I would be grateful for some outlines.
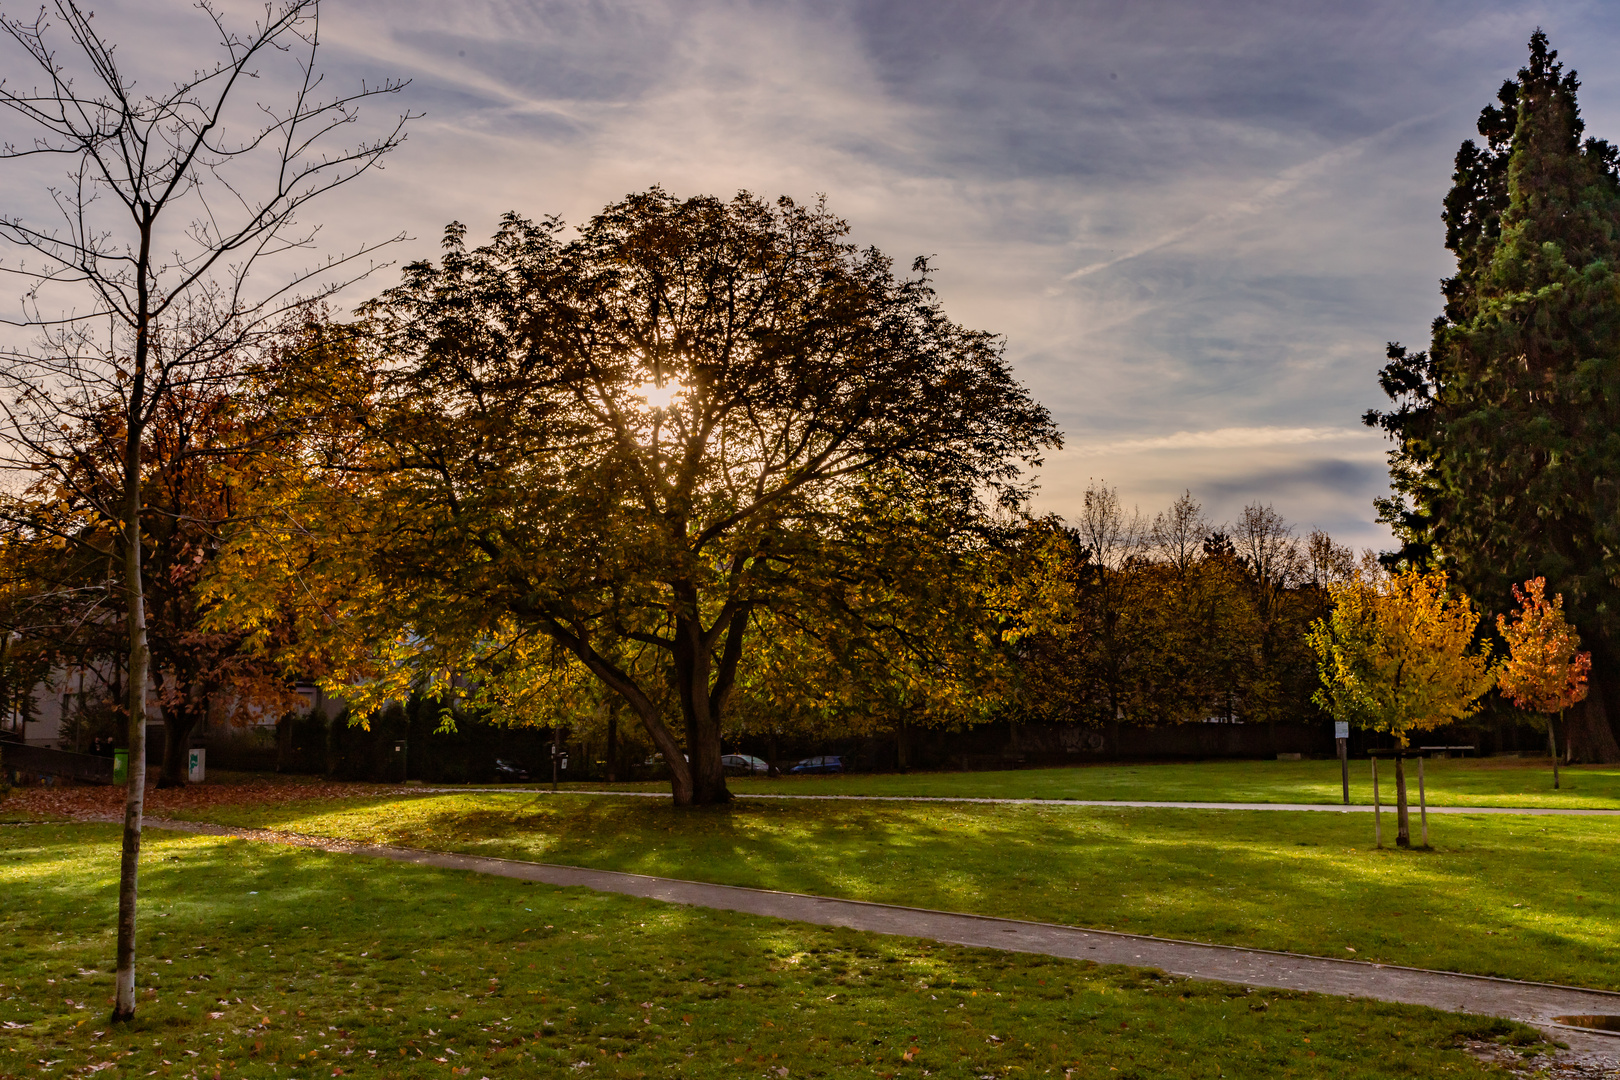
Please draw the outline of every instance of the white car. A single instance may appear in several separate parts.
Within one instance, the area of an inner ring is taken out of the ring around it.
[[[750,755],[734,754],[728,754],[721,757],[723,768],[728,772],[736,772],[748,774],[766,774],[770,771],[768,763],[761,759]]]

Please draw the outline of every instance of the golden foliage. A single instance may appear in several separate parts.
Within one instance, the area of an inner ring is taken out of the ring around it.
[[[1307,639],[1317,653],[1322,684],[1314,699],[1336,718],[1371,730],[1390,732],[1404,748],[1410,732],[1437,727],[1475,713],[1478,699],[1491,688],[1495,678],[1488,642],[1477,651],[1469,650],[1480,616],[1467,596],[1450,593],[1446,573],[1409,570],[1394,577],[1364,573],[1357,581],[1329,586],[1335,603],[1330,615],[1313,623]]]

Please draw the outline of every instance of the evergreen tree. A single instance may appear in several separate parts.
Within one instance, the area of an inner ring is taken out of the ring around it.
[[[1392,343],[1380,382],[1396,407],[1364,418],[1387,432],[1397,445],[1390,455],[1393,497],[1380,503],[1380,519],[1392,525],[1404,543],[1399,562],[1443,565],[1486,607],[1507,608],[1512,583],[1540,575],[1566,597],[1575,625],[1592,647],[1594,693],[1571,725],[1572,750],[1590,760],[1620,760],[1609,717],[1620,717],[1620,361],[1620,174],[1615,147],[1585,135],[1576,100],[1579,85],[1538,30],[1530,39],[1530,62],[1480,115],[1482,146],[1467,140],[1457,154],[1453,188],[1445,200],[1446,245],[1457,257],[1457,274],[1442,284],[1446,302],[1427,353],[1411,353]]]

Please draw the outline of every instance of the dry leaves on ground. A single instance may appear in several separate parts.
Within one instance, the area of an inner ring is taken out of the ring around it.
[[[144,806],[145,814],[156,817],[219,806],[249,804],[260,805],[331,799],[373,797],[412,790],[389,785],[348,782],[331,782],[273,776],[228,783],[209,782],[175,789],[160,789],[148,785]],[[60,785],[52,787],[18,787],[0,802],[0,811],[12,818],[122,819],[126,789],[119,786],[91,785]]]

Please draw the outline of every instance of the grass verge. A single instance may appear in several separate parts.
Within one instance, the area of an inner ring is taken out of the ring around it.
[[[738,802],[724,808],[678,811],[658,799],[472,793],[270,806],[222,806],[188,816],[230,824],[834,896],[1490,975],[1620,990],[1620,931],[1611,917],[1620,901],[1620,856],[1610,819],[1453,815],[1431,821],[1432,851],[1373,849],[1371,816],[1272,811],[1202,811],[954,804]],[[1385,815],[1386,843],[1393,841],[1393,815]]]
[[[1482,1076],[1494,1072],[1457,1048],[1470,1038],[1533,1046],[1538,1036],[1520,1025],[1414,1008],[1192,982],[1159,974],[875,936],[297,849],[150,832],[143,879],[143,995],[134,1024],[107,1026],[117,854],[117,829],[101,825],[45,825],[0,829],[0,922],[8,947],[0,994],[0,1078],[96,1072],[107,1076],[222,1077],[692,1076],[1009,1078],[1042,1075],[1095,1078]]]
[[[908,796],[1336,804],[1343,802],[1340,766],[1336,760],[1296,761],[1214,761],[1080,766],[983,772],[929,772],[764,778],[734,777],[727,782],[736,793]],[[1554,791],[1549,760],[1507,758],[1461,759],[1426,760],[1426,787],[1431,805],[1620,809],[1620,768],[1609,766],[1574,766],[1561,769],[1561,789]],[[1358,805],[1372,805],[1370,762],[1350,761],[1351,802]],[[1394,800],[1392,761],[1380,763],[1381,794],[1386,804]],[[668,783],[638,782],[619,788],[665,791]],[[1411,799],[1416,803],[1416,761],[1407,763]],[[607,784],[574,784],[578,788],[605,789]]]

